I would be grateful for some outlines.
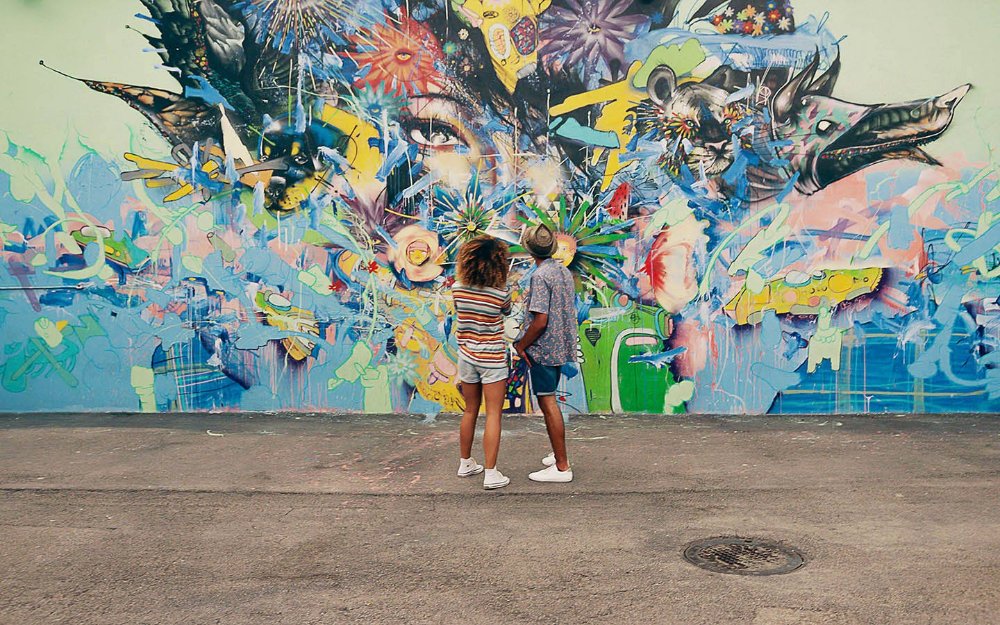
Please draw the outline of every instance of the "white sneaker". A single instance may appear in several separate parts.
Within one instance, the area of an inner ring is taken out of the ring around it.
[[[573,481],[573,473],[571,468],[565,471],[560,471],[554,464],[542,470],[531,473],[528,476],[530,480],[538,482],[545,482],[564,483]]]
[[[556,461],[555,459],[554,452],[551,452],[541,460],[542,464],[547,467],[555,465]]]
[[[467,459],[460,459],[460,465],[457,473],[458,477],[467,477],[479,474],[483,472],[484,468],[482,465],[476,463],[471,457]]]
[[[510,479],[502,474],[499,470],[494,469],[492,470],[487,470],[484,480],[484,489],[489,490],[497,489],[505,487],[510,483]]]

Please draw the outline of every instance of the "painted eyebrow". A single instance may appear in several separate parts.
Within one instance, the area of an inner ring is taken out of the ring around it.
[[[441,93],[434,93],[432,94],[415,94],[408,97],[412,100],[442,100],[467,108],[473,108],[473,104],[469,100],[449,94]]]

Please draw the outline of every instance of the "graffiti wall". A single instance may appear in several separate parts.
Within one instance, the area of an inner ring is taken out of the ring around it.
[[[1000,401],[1000,164],[992,150],[996,121],[995,36],[984,28],[1000,15],[980,2],[889,1],[877,3],[757,0],[144,0],[92,3],[10,2],[1,65],[9,78],[0,117],[0,411],[343,410],[430,413],[461,410],[451,298],[457,248],[486,232],[515,246],[524,227],[543,222],[558,234],[558,257],[575,276],[581,352],[558,394],[567,412],[812,413],[997,411]],[[515,337],[532,262],[516,254],[510,284],[516,304],[507,329]],[[515,362],[507,390],[509,412],[533,411],[523,363]]]

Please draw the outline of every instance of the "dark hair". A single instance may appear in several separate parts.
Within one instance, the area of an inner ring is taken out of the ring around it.
[[[463,284],[469,286],[483,286],[501,289],[505,287],[507,280],[510,256],[507,243],[489,236],[479,236],[461,245],[458,255],[458,265],[457,270],[458,280]]]

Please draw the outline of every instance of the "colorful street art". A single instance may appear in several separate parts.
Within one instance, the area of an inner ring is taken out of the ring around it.
[[[47,54],[34,71],[120,108],[136,135],[109,150],[67,127],[63,150],[43,153],[11,128],[0,128],[0,326],[0,410],[60,411],[353,410],[373,413],[461,411],[451,297],[456,253],[462,242],[487,232],[516,246],[522,229],[541,221],[557,233],[559,258],[576,276],[581,362],[569,368],[559,395],[567,413],[811,413],[998,411],[1000,400],[1000,163],[934,155],[934,143],[949,131],[975,77],[955,69],[950,90],[919,94],[900,88],[897,102],[861,105],[839,97],[837,81],[866,68],[824,15],[803,14],[783,0],[135,0],[134,49],[107,51],[146,57],[173,88],[130,83],[97,65],[81,75]],[[516,253],[510,282],[516,304],[507,334],[515,336],[532,262]],[[533,411],[523,364],[515,362],[507,393],[508,412]],[[88,37],[78,46],[102,46],[101,37]],[[150,128],[159,140],[137,139]]]

